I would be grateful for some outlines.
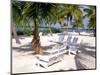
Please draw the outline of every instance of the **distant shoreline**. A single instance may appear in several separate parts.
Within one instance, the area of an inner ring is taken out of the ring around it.
[[[74,28],[58,28],[56,29],[60,29],[66,32],[66,31],[69,32],[81,32],[79,33],[83,32],[90,33],[94,33],[95,31],[95,29],[91,29],[87,28],[88,29],[82,28],[78,28],[80,29]],[[16,30],[19,31],[23,32],[27,30],[27,31],[32,32],[32,28],[31,30],[30,27],[28,27],[24,30],[21,26],[19,27],[17,27]],[[42,32],[43,32],[49,27],[39,27],[39,31]],[[55,26],[54,28],[56,28]]]

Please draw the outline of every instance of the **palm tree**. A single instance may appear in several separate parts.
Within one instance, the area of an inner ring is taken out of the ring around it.
[[[49,29],[49,30],[52,36],[51,24],[53,23],[54,24],[59,23],[63,24],[64,20],[64,18],[63,18],[61,13],[60,13],[62,9],[62,4],[53,4],[51,11],[50,10],[50,14],[51,15],[47,16],[46,22],[47,21]]]
[[[94,29],[95,33],[94,31],[94,36],[96,36],[96,7],[94,6],[89,6],[89,8],[83,10],[88,13],[85,15],[89,17],[89,26],[87,27]]]
[[[40,46],[40,41],[39,32],[38,28],[41,23],[43,23],[44,20],[47,20],[48,16],[50,17],[51,13],[51,10],[54,6],[54,4],[44,3],[39,3],[25,2],[25,3],[24,7],[22,11],[22,14],[24,17],[28,17],[27,18],[32,20],[34,24],[33,37],[32,42],[32,46],[35,51],[35,54],[40,54],[41,49],[40,48],[41,44]]]
[[[21,43],[19,39],[17,34],[16,27],[19,26],[23,27],[24,31],[26,28],[26,26],[30,26],[29,23],[30,20],[26,17],[25,18],[22,14],[22,9],[24,8],[25,2],[16,1],[12,0],[12,17],[11,15],[12,19],[12,23],[11,26],[12,32],[16,41],[16,43],[20,44]]]
[[[20,20],[18,19],[20,19],[20,15],[21,11],[19,6],[18,5],[20,4],[14,1],[12,1],[12,15],[13,13],[12,18],[12,25],[11,23],[12,32],[16,41],[16,43],[20,44],[21,43],[17,35],[16,28],[16,24],[18,24]]]
[[[62,11],[60,11],[64,13],[62,13],[63,17],[66,16],[67,21],[67,25],[68,27],[68,23],[69,21],[71,25],[72,23],[73,18],[76,25],[78,31],[78,27],[82,26],[82,19],[83,15],[81,14],[83,14],[81,10],[79,5],[64,5]],[[80,33],[79,32],[79,34],[80,34]]]
[[[35,54],[40,54],[41,48],[40,50],[41,46],[40,48],[41,45],[40,44],[39,29],[38,31],[39,25],[40,25],[45,21],[47,21],[48,24],[50,24],[54,22],[58,22],[62,23],[64,22],[64,18],[67,14],[67,19],[68,21],[70,17],[70,21],[72,20],[72,16],[74,17],[75,21],[77,21],[78,24],[79,22],[80,13],[81,13],[78,6],[76,7],[77,6],[65,5],[61,5],[46,3],[41,3],[25,2],[20,2],[16,1],[21,4],[19,5],[17,5],[21,10],[20,14],[22,15],[18,17],[22,17],[20,19],[21,23],[24,23],[29,22],[30,19],[32,21],[34,25],[33,24],[34,28],[33,30],[33,34],[32,45],[34,51],[35,49]]]

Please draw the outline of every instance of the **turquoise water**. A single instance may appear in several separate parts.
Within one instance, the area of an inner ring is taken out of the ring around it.
[[[82,32],[86,32],[90,33],[93,32],[94,34],[95,30],[93,29],[79,29],[79,30],[71,28],[67,28],[66,31],[69,32],[78,32],[78,31]],[[23,31],[30,31],[31,33],[32,29],[33,28],[28,27],[24,29],[24,28],[20,26],[21,27],[17,27],[17,29],[16,27],[17,31],[25,32]],[[43,32],[46,28],[47,30],[47,27],[43,27],[45,28],[39,28],[39,31]],[[60,29],[59,27],[58,29]]]
[[[94,33],[96,31],[93,29],[78,29],[80,30],[69,28],[71,29],[67,29],[68,32],[74,32],[72,31],[79,32],[77,31],[83,32],[93,33],[92,32]]]

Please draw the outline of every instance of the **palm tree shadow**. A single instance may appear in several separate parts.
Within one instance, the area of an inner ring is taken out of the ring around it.
[[[32,44],[30,43],[23,45],[19,47],[12,47],[12,50],[16,51],[20,53],[26,53],[28,55],[34,55],[34,49],[32,48]],[[53,49],[51,48],[55,45],[51,45],[47,46],[41,46],[41,50],[46,51],[44,50]]]
[[[45,51],[45,50],[52,49],[52,47],[56,46],[54,45],[50,45],[48,46],[41,46],[41,49]]]
[[[20,53],[33,52],[32,46],[31,43],[30,43],[23,45],[19,47],[12,47],[12,50],[16,51]]]
[[[80,52],[82,53],[78,53],[75,57],[75,61],[77,69],[78,70],[84,70],[91,69],[93,68],[86,66],[89,64],[86,63],[82,63],[87,61],[91,64],[92,63],[88,57],[87,59],[87,56],[92,57],[90,58],[96,59],[96,50],[95,52],[96,48],[95,46],[89,46],[89,44],[87,43],[82,43],[84,44],[80,44],[82,45],[78,47],[78,50],[82,51]],[[88,50],[89,48],[90,50],[91,51]],[[94,66],[94,68],[95,68],[95,67]]]
[[[81,34],[81,33],[78,35],[79,34],[74,34],[72,35],[79,36],[80,35],[81,36],[86,36],[91,37],[95,37],[94,34],[90,34],[86,35],[87,34]],[[76,33],[77,33],[77,32],[76,31]]]
[[[89,46],[89,44],[88,43],[85,43],[81,44],[79,47],[78,45],[78,50],[79,50],[84,54],[88,55],[95,58],[96,56],[96,47],[94,46]]]
[[[78,56],[75,56],[75,61],[77,69],[78,70],[83,70],[87,68],[86,65],[81,63],[80,60],[80,59],[85,61],[86,60]]]
[[[84,34],[80,34],[81,36],[85,36],[94,37],[94,34],[90,34],[88,35]]]

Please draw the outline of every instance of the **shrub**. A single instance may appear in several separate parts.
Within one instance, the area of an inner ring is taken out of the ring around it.
[[[23,31],[17,31],[17,35],[24,35]]]
[[[32,35],[32,31],[28,30],[24,30],[23,34],[24,32],[24,36],[25,35],[29,36]]]
[[[32,35],[32,31],[27,30],[21,31],[18,30],[17,33],[17,35],[25,35],[29,36]]]
[[[51,27],[52,34],[53,33],[60,33],[62,31],[60,29]],[[46,33],[50,33],[50,31],[48,27],[44,32]]]

